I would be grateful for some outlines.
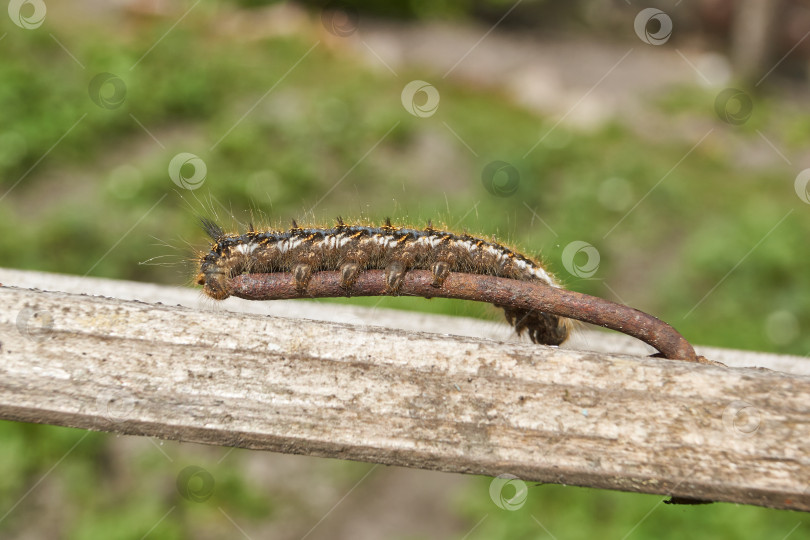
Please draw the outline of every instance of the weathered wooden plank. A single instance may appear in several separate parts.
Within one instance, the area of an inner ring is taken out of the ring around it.
[[[2,287],[0,298],[0,418],[190,441],[489,475],[511,473],[523,479],[809,510],[810,460],[810,378],[765,370],[714,367],[662,360],[379,328],[199,309]]]
[[[188,287],[174,287],[137,282],[0,268],[0,283],[18,287],[96,295],[154,303],[175,304],[198,309],[260,314],[283,317],[338,322],[460,336],[479,337],[503,341],[517,342],[521,341],[504,319],[500,309],[491,308],[493,321],[380,308],[368,308],[315,301],[293,300],[278,302],[262,302],[248,301],[233,297],[221,302],[214,302],[196,289]],[[810,375],[810,360],[806,357],[710,347],[695,345],[696,353],[733,367],[762,367],[793,374]],[[629,336],[584,325],[576,330],[561,348],[646,356],[654,352],[653,348]]]

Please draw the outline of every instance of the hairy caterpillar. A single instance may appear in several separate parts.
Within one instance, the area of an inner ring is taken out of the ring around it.
[[[561,287],[541,264],[496,242],[434,229],[429,223],[424,231],[392,226],[390,220],[380,227],[345,224],[340,217],[333,228],[301,228],[294,222],[288,231],[255,231],[251,225],[245,234],[226,234],[215,222],[202,218],[202,227],[214,242],[210,251],[199,258],[200,268],[196,280],[208,296],[220,300],[230,296],[229,283],[231,278],[243,273],[291,272],[297,288],[304,295],[313,273],[320,271],[339,271],[342,285],[348,295],[359,274],[367,270],[385,270],[387,294],[397,295],[405,274],[410,270],[429,270],[433,277],[433,287],[440,288],[451,272],[489,275],[527,281],[536,281],[552,287]],[[547,313],[497,306],[503,309],[507,319],[519,335],[526,330],[532,342],[558,346],[569,336],[570,319]]]

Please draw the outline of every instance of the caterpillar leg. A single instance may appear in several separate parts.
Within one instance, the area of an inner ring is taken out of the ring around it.
[[[433,281],[431,285],[436,288],[440,288],[449,275],[451,268],[450,263],[443,261],[437,261],[431,265],[431,270],[433,277]]]
[[[321,263],[321,257],[311,252],[300,255],[292,268],[292,272],[295,280],[295,285],[298,292],[305,292],[310,281],[314,271],[318,268]]]
[[[341,282],[341,287],[348,290],[352,288],[359,275],[360,269],[360,265],[355,262],[346,262],[340,266]]]
[[[295,286],[297,291],[302,292],[306,291],[308,285],[313,273],[313,269],[311,265],[307,264],[298,264],[293,268],[293,273],[295,280]]]
[[[569,336],[570,319],[538,311],[513,309],[505,306],[498,306],[504,310],[507,321],[515,328],[516,333],[520,335],[526,330],[532,342],[548,345],[558,345],[564,342]]]
[[[400,261],[393,261],[385,268],[386,290],[386,294],[398,295],[402,285],[407,269],[406,265]]]
[[[361,272],[365,269],[367,262],[367,255],[364,251],[357,249],[352,249],[342,258],[338,266],[341,276],[341,287],[349,292],[356,282]]]
[[[414,267],[418,257],[418,253],[412,249],[405,249],[389,262],[385,269],[386,276],[386,294],[398,295],[403,283],[406,274],[408,270]]]

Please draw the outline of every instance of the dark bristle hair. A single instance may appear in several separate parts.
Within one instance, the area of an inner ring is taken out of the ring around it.
[[[200,217],[200,224],[202,228],[209,237],[216,241],[222,238],[225,234],[222,228],[218,226],[215,222],[205,217]]]

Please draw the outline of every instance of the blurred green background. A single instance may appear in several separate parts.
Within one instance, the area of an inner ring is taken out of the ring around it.
[[[730,3],[663,6],[675,29],[662,43],[660,21],[633,28],[641,8],[625,4],[479,1],[330,4],[215,3],[134,0],[48,5],[43,19],[37,2],[12,2],[0,26],[0,252],[5,267],[182,285],[191,283],[194,250],[207,247],[196,216],[215,215],[226,228],[237,230],[249,221],[284,227],[292,217],[303,223],[331,224],[333,217],[423,225],[427,221],[501,240],[542,258],[569,288],[630,304],[674,324],[692,343],[802,355],[810,354],[810,281],[806,280],[810,226],[807,184],[796,177],[809,164],[810,112],[806,106],[808,51],[799,39],[810,23],[801,6],[785,1],[769,15],[785,23],[762,44],[759,64],[736,43],[742,27]],[[60,428],[0,422],[0,535],[11,538],[239,538],[340,538],[759,538],[806,537],[810,519],[796,513],[721,504],[692,507],[660,506],[661,498],[557,486],[531,486],[525,506],[516,511],[501,510],[490,498],[486,479],[121,437]],[[378,305],[494,318],[498,315],[473,304],[393,298]],[[200,502],[176,486],[186,466],[202,467],[192,491],[214,485]],[[587,277],[587,251],[565,260],[563,252],[574,241],[588,242],[600,254],[595,273]],[[426,81],[437,93],[401,93],[414,80]],[[170,166],[179,153],[190,153],[202,161]],[[486,176],[496,160],[501,172]],[[185,190],[183,177],[199,184]]]

